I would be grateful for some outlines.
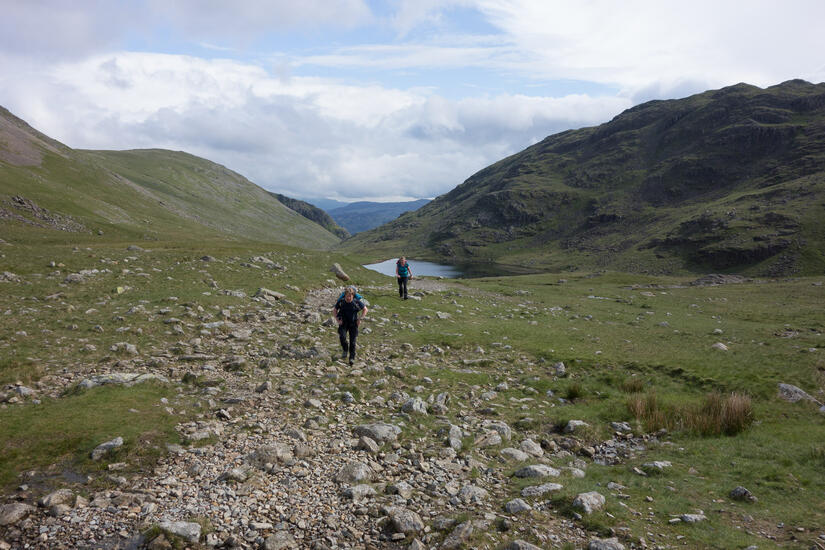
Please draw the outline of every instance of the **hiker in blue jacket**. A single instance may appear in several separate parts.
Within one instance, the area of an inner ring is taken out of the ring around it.
[[[396,264],[396,272],[399,288],[399,296],[404,299],[408,299],[407,286],[407,281],[412,278],[410,266],[406,261],[405,257],[401,256]]]
[[[333,314],[337,321],[338,325],[338,332],[342,350],[342,359],[346,358],[349,353],[349,365],[353,365],[356,354],[356,341],[358,333],[358,327],[362,319],[366,316],[368,309],[361,300],[355,298],[355,290],[351,287],[347,287],[344,292],[344,297],[338,300],[333,309]],[[347,335],[349,335],[349,342],[347,342]],[[363,313],[359,317],[359,312]]]

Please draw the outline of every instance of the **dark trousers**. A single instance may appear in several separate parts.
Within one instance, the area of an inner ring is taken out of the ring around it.
[[[408,277],[398,277],[399,292],[399,296],[403,298],[407,298],[407,287]]]
[[[354,359],[356,352],[356,341],[358,334],[358,324],[353,324],[351,325],[343,324],[338,326],[339,339],[344,353],[349,352],[349,357]],[[347,342],[347,334],[349,334],[349,345]]]

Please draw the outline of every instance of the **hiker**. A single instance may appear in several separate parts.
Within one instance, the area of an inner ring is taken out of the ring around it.
[[[399,296],[405,300],[408,299],[407,284],[408,280],[412,278],[410,266],[406,261],[405,257],[401,256],[396,264],[396,272],[399,288]]]
[[[347,287],[344,292],[344,297],[338,300],[333,309],[333,315],[336,319],[338,324],[338,332],[342,350],[341,358],[345,359],[349,353],[349,365],[353,365],[356,354],[356,340],[358,333],[358,327],[361,320],[366,316],[368,309],[361,300],[355,298],[356,293],[353,287]],[[347,341],[347,335],[349,335],[349,344]],[[363,312],[360,317],[358,312]]]

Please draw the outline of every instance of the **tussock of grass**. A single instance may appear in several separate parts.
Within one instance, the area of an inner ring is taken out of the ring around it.
[[[644,389],[644,381],[641,379],[636,377],[632,377],[624,380],[621,384],[621,388],[623,392],[631,394],[637,393],[641,393]]]
[[[701,404],[674,405],[661,403],[655,393],[635,394],[628,399],[627,404],[629,412],[651,432],[665,428],[672,431],[684,431],[702,436],[735,435],[747,429],[754,421],[753,405],[749,396],[736,393],[724,396],[716,391],[707,395]]]

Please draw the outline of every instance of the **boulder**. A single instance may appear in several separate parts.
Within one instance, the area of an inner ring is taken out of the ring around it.
[[[521,492],[521,496],[526,497],[535,497],[544,495],[545,493],[557,491],[564,489],[562,485],[555,483],[547,483],[542,485],[534,486],[530,486],[523,488]]]
[[[588,546],[588,550],[623,550],[625,549],[624,545],[620,543],[616,537],[613,537],[608,539],[590,539]]]
[[[370,467],[362,462],[355,461],[347,464],[335,475],[335,480],[340,483],[359,483],[371,481],[373,473]]]
[[[368,424],[360,425],[354,428],[353,431],[354,435],[359,436],[366,436],[372,439],[376,442],[380,444],[391,441],[395,441],[402,430],[397,426],[380,422]]]
[[[395,533],[402,533],[406,535],[419,533],[424,530],[425,526],[421,518],[416,512],[400,507],[395,507],[391,509],[389,516],[390,518],[390,523]]]
[[[507,513],[512,514],[516,514],[531,510],[533,508],[523,500],[519,498],[511,500],[504,505],[504,509]]]
[[[23,503],[16,502],[16,503],[7,504],[0,507],[0,526],[5,526],[14,524],[23,519],[36,509],[34,507]]]
[[[257,468],[262,469],[268,464],[275,464],[288,462],[294,458],[293,450],[288,444],[277,442],[259,448],[245,457],[246,462]]]
[[[605,501],[605,497],[598,492],[592,491],[594,492],[582,493],[577,496],[573,502],[573,507],[582,511],[588,515],[603,508]]]
[[[778,385],[779,393],[779,397],[788,402],[796,402],[804,400],[807,401],[818,402],[813,397],[799,387],[789,384],[781,383]]]
[[[440,548],[450,550],[463,548],[472,534],[474,529],[471,521],[465,521],[454,528],[441,544]]]
[[[334,263],[330,270],[337,278],[343,281],[349,281],[350,278],[343,270],[339,263]]]
[[[524,478],[558,477],[559,477],[561,472],[559,470],[543,464],[538,464],[536,465],[527,466],[518,470],[514,473],[515,477]]]
[[[173,521],[163,521],[158,524],[159,528],[166,532],[192,543],[196,543],[199,541],[201,533],[201,525],[195,522]]]
[[[118,448],[122,446],[124,442],[122,437],[118,437],[114,439],[103,443],[97,446],[91,453],[91,459],[95,461],[99,461],[107,454],[112,450]]]
[[[300,548],[292,535],[286,531],[279,531],[265,539],[263,546],[263,550],[280,550],[295,549]]]

